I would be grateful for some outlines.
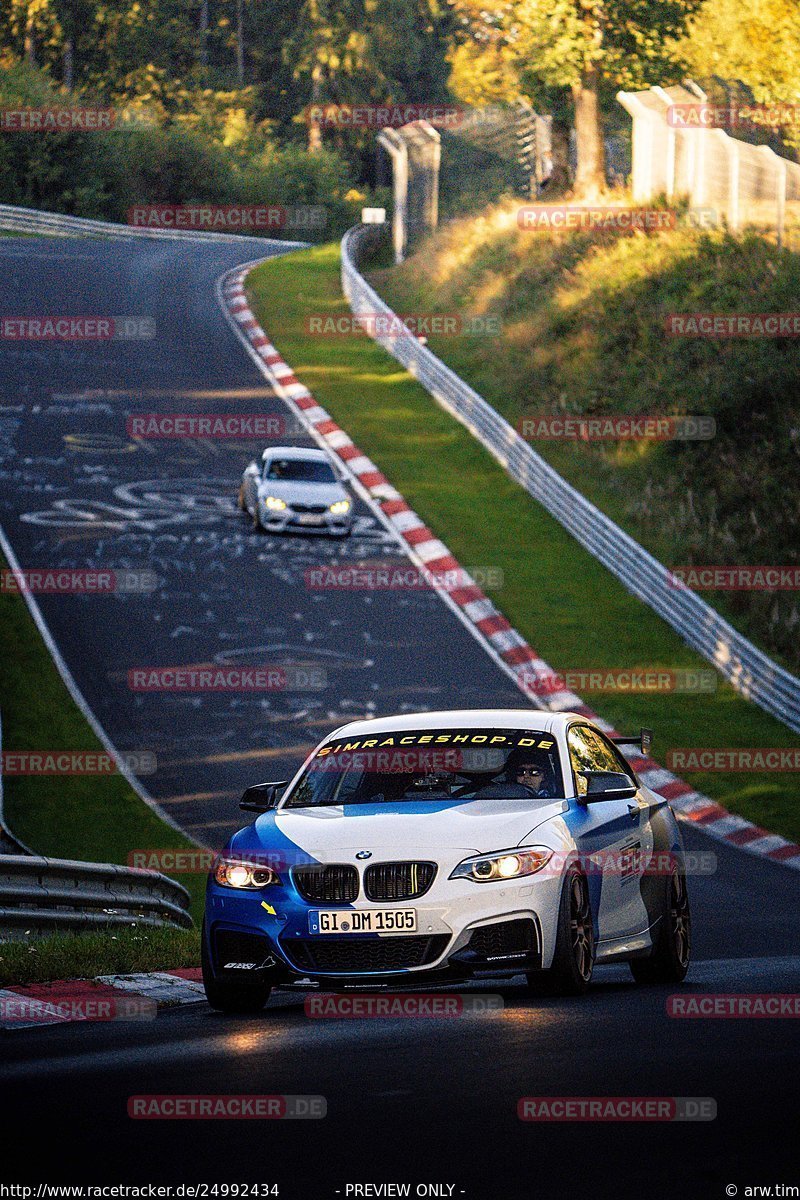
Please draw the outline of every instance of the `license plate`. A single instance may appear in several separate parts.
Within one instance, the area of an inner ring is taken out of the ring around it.
[[[303,525],[316,526],[320,525],[324,523],[324,517],[316,514],[300,514],[298,518],[299,523]]]
[[[417,917],[416,910],[411,909],[345,911],[339,910],[316,910],[309,913],[309,933],[314,934],[401,933],[411,933],[417,931]]]

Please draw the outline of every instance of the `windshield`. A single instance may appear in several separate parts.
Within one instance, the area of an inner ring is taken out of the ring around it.
[[[297,459],[274,459],[267,466],[265,478],[271,480],[302,481],[320,483],[329,483],[336,482],[336,477],[330,465],[325,462],[311,459],[307,460]]]
[[[303,775],[280,807],[285,808],[446,801],[469,801],[493,798],[503,799],[544,800],[564,798],[561,769],[555,739],[539,732],[493,729],[407,731],[353,738],[323,745],[310,760]]]

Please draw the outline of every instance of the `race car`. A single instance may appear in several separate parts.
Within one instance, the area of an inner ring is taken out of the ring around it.
[[[244,471],[238,497],[239,509],[250,514],[256,531],[282,532],[293,530],[323,533],[343,537],[351,533],[353,520],[353,504],[343,484],[344,476],[322,450],[293,447],[271,447],[264,451],[259,462],[252,461]]]
[[[582,715],[510,709],[425,713],[358,721],[339,727],[316,747],[290,782],[256,784],[245,791],[240,807],[260,815],[231,839],[209,875],[202,939],[203,980],[210,1005],[224,1011],[260,1011],[275,986],[304,980],[330,991],[356,986],[411,986],[524,974],[529,991],[577,995],[587,990],[596,964],[627,961],[637,982],[680,983],[690,962],[691,923],[680,829],[667,801],[641,784],[616,743]],[[649,744],[649,731],[641,731],[641,754]]]

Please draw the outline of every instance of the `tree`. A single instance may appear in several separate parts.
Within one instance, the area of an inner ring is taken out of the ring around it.
[[[749,89],[757,102],[768,104],[781,103],[797,105],[800,100],[800,6],[796,0],[708,0],[690,22],[679,48],[693,76],[705,84],[717,77],[727,81],[738,81]],[[780,129],[786,142],[800,146],[800,124]]]
[[[605,185],[605,163],[600,100],[603,87],[641,87],[664,82],[680,74],[676,46],[689,18],[697,11],[703,0],[455,0],[471,36],[497,51],[498,46],[513,66],[515,86],[530,94],[538,84],[568,90],[573,103],[578,157],[576,189],[584,194],[602,190]]]
[[[285,62],[291,63],[294,79],[308,87],[310,104],[383,104],[389,102],[437,103],[447,99],[446,32],[452,22],[449,13],[439,11],[437,0],[304,0],[297,17],[295,31],[284,44]],[[316,151],[323,145],[323,128],[312,120],[309,124],[309,149]]]

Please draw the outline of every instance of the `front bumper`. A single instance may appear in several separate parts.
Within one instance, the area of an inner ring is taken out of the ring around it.
[[[235,971],[266,971],[276,983],[308,978],[329,984],[388,983],[506,975],[548,967],[552,959],[561,886],[560,877],[529,877],[500,884],[479,884],[440,877],[429,892],[417,900],[377,904],[359,900],[351,904],[309,903],[291,885],[241,893],[209,881],[206,910],[206,933],[210,958],[216,974],[227,974],[226,962],[254,964],[249,968],[237,966]],[[310,934],[309,914],[321,908],[347,911],[415,908],[418,928],[413,934]]]
[[[343,536],[351,531],[353,522],[352,512],[338,516],[327,512],[321,514],[297,512],[290,508],[278,512],[261,508],[260,513],[261,524],[268,532],[297,532],[330,534]]]

